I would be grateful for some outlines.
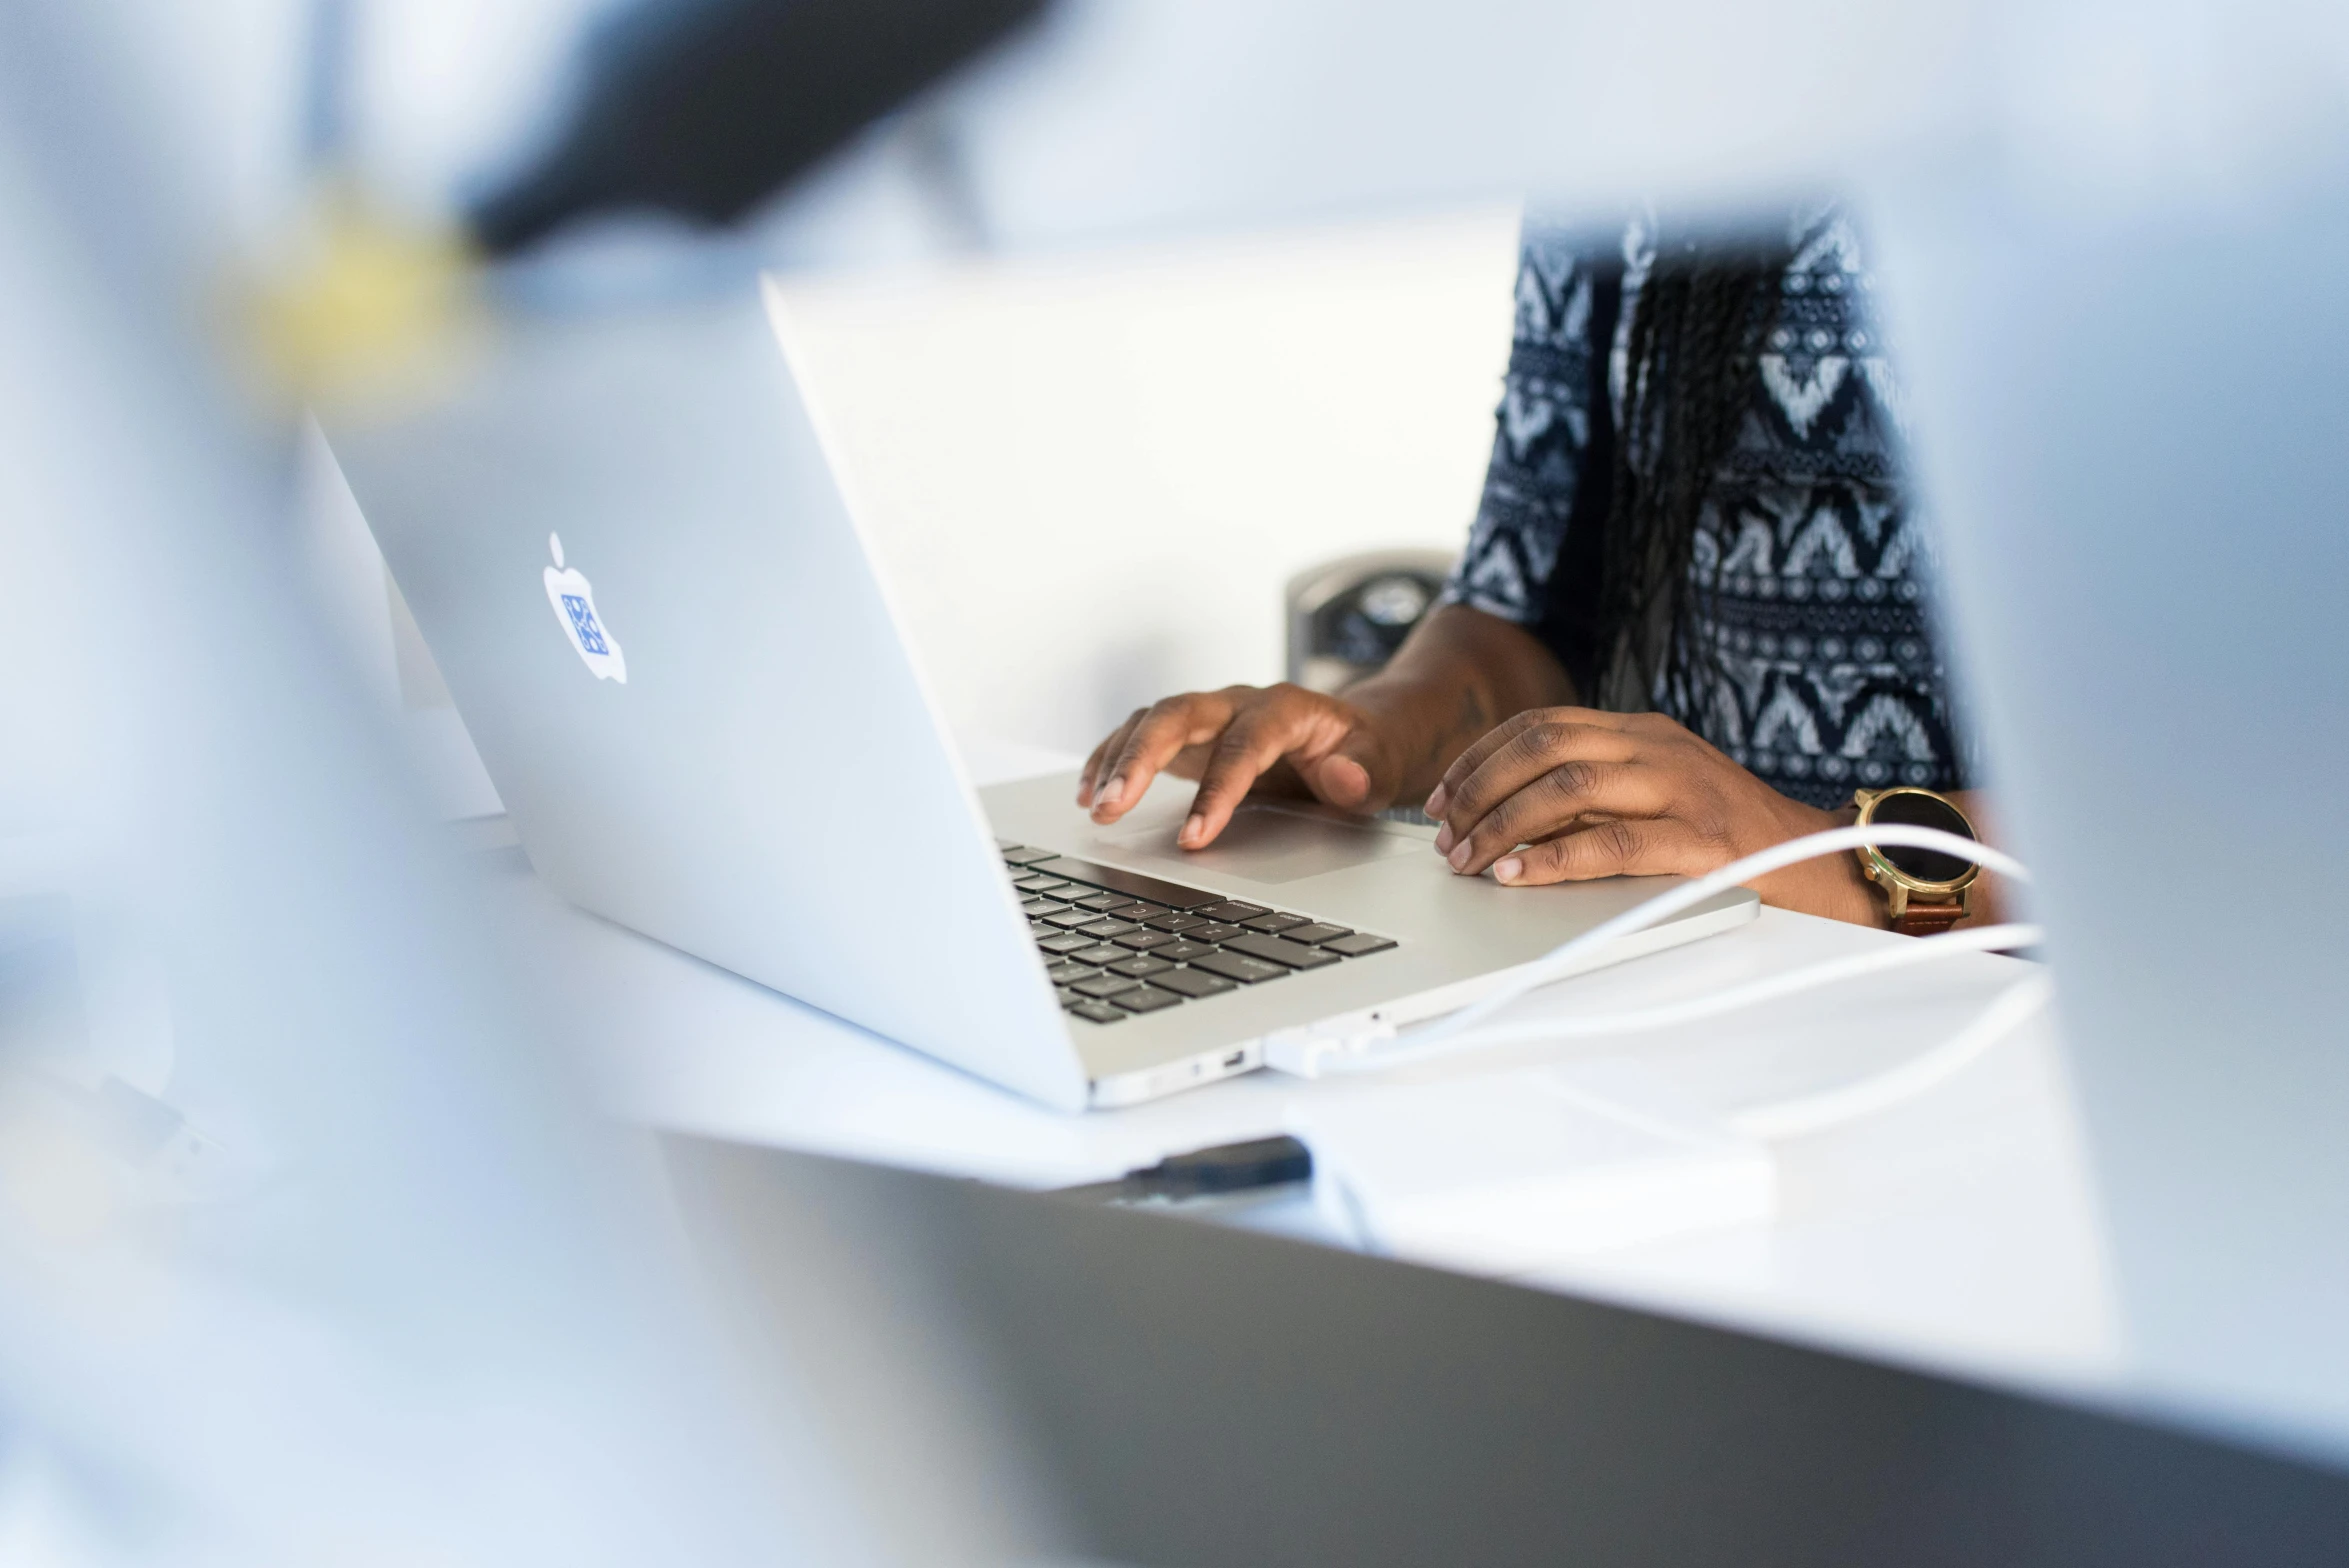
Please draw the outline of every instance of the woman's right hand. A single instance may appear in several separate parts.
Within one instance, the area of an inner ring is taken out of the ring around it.
[[[1081,775],[1077,800],[1099,824],[1113,823],[1132,808],[1161,770],[1200,781],[1190,814],[1177,836],[1179,846],[1195,850],[1213,842],[1251,789],[1259,787],[1292,795],[1305,794],[1346,810],[1368,813],[1390,806],[1401,783],[1399,763],[1370,713],[1339,698],[1285,683],[1267,688],[1236,686],[1214,692],[1181,694],[1136,711],[1094,749]]]

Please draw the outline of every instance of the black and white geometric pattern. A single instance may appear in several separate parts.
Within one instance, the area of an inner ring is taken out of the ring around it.
[[[1954,730],[1946,669],[1930,626],[1932,561],[1899,469],[1901,398],[1867,302],[1874,287],[1849,217],[1831,206],[1796,217],[1776,317],[1764,325],[1745,424],[1701,505],[1684,603],[1718,658],[1691,690],[1652,692],[1651,701],[1785,794],[1826,808],[1845,803],[1855,785],[1965,788],[1965,750]],[[1446,597],[1527,626],[1551,646],[1587,695],[1596,659],[1599,551],[1622,395],[1627,330],[1653,251],[1651,222],[1600,238],[1529,224],[1522,241],[1512,352],[1482,504]]]

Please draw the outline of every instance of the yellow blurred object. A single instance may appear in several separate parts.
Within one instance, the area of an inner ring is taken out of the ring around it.
[[[314,233],[291,265],[248,291],[242,312],[250,347],[272,392],[295,401],[393,396],[422,389],[450,366],[480,321],[473,254],[459,235],[400,222],[371,209],[345,188],[336,187],[319,202]]]

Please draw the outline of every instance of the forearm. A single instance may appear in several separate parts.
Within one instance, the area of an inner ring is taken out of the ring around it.
[[[1524,628],[1466,606],[1445,604],[1424,619],[1385,668],[1348,688],[1342,697],[1374,719],[1399,771],[1398,804],[1417,804],[1434,787],[1454,758],[1502,721],[1526,709],[1570,704],[1577,700],[1571,680],[1548,649]]]

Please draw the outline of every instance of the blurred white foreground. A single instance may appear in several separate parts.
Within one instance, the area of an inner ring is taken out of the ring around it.
[[[159,7],[24,0],[0,29],[0,927],[9,937],[0,1085],[0,1557],[26,1562],[860,1562],[954,1539],[983,1559],[1048,1534],[1029,1504],[947,1478],[879,1529],[775,1374],[735,1364],[676,1258],[642,1155],[588,1118],[529,998],[514,993],[352,678],[305,618],[289,508],[291,424],[253,412],[203,337],[228,260],[272,221],[203,177],[226,67],[284,48],[289,16],[176,53]],[[1956,616],[2023,853],[2041,867],[2146,1390],[2183,1411],[2349,1452],[2349,1158],[2343,985],[2311,904],[2279,900],[2277,865],[2315,890],[2349,881],[2349,840],[2280,830],[2239,800],[2327,801],[2349,768],[2336,588],[2349,574],[2334,468],[2348,354],[2349,12],[2310,5],[1929,4],[1347,5],[1331,0],[1094,0],[948,96],[994,241],[1022,249],[1534,195],[1596,210],[1632,196],[1749,203],[1825,186],[1870,191],[1919,388],[1922,457],[1948,524]],[[2146,849],[2191,823],[2192,895]],[[801,194],[844,207],[857,154]],[[409,163],[407,190],[429,205],[459,180]]]

